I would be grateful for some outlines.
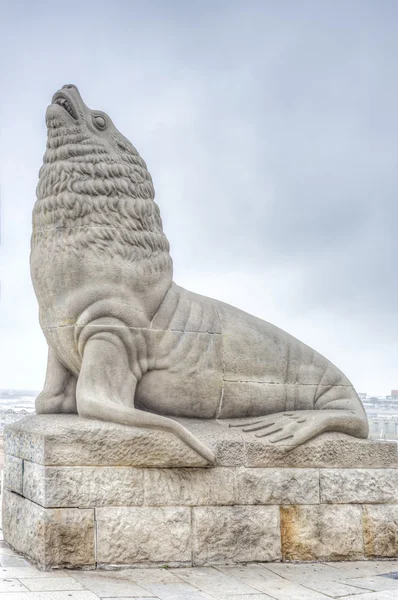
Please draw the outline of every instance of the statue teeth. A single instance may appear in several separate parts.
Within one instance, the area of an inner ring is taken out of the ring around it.
[[[74,118],[76,118],[75,113],[73,108],[67,99],[63,97],[56,98],[54,102],[59,105],[63,108]]]

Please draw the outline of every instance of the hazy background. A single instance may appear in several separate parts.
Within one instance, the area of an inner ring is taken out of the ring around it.
[[[282,327],[329,357],[351,378],[358,391],[384,395],[398,385],[398,279],[396,270],[398,243],[398,137],[397,30],[398,4],[395,0],[233,1],[131,1],[0,2],[0,178],[2,198],[1,240],[0,387],[41,388],[45,373],[46,345],[37,321],[37,307],[29,275],[29,242],[36,181],[45,146],[44,111],[54,92],[65,83],[76,83],[89,106],[107,111],[121,131],[136,145],[151,169],[165,230],[171,243],[176,282],[195,291],[227,301]]]

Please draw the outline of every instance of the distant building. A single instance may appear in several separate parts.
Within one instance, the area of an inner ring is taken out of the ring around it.
[[[386,397],[386,400],[391,403],[398,404],[398,391],[396,388],[395,390],[391,390],[391,395]]]

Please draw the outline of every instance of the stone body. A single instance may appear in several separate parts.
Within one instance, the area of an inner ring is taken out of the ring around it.
[[[144,162],[130,142],[119,133],[108,116],[85,105],[76,87],[69,84],[56,93],[46,115],[48,140],[33,213],[31,274],[40,309],[40,322],[49,346],[49,355],[46,382],[36,404],[37,413],[75,412],[84,417],[141,427],[157,428],[173,432],[209,462],[214,462],[214,453],[175,418],[218,419],[254,418],[240,429],[278,444],[296,446],[323,432],[336,431],[364,438],[368,436],[368,424],[360,399],[345,375],[320,354],[273,325],[226,304],[189,292],[174,283],[168,241],[163,232],[159,209],[155,202],[151,177]]]

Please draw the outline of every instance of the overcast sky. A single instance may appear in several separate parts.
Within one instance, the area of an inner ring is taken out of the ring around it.
[[[38,323],[37,306],[28,271],[31,217],[37,179],[46,140],[44,113],[53,93],[65,83],[77,84],[88,106],[106,111],[144,157],[152,174],[165,229],[171,245],[177,283],[195,291],[221,299],[280,326],[325,355],[342,369],[360,392],[383,395],[398,387],[398,132],[397,33],[398,3],[394,0],[297,0],[122,1],[23,1],[0,2],[0,178],[2,198],[1,226],[0,387],[41,389],[46,365],[46,344]]]

